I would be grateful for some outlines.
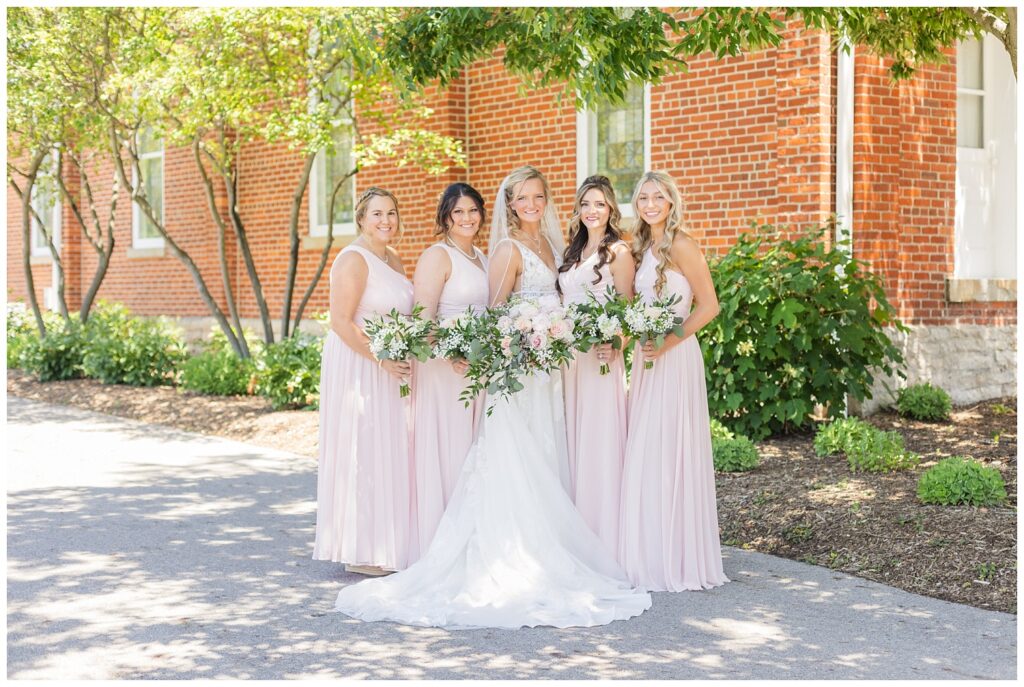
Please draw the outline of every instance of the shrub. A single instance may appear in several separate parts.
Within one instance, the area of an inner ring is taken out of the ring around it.
[[[884,327],[903,329],[886,297],[881,278],[840,248],[843,244],[824,245],[828,225],[810,230],[797,239],[785,239],[769,225],[742,236],[724,256],[709,261],[721,309],[720,315],[708,325],[700,337],[706,368],[710,412],[731,428],[755,440],[776,432],[804,427],[816,404],[826,404],[836,414],[847,394],[860,401],[871,396],[870,388],[879,370],[887,375],[902,374],[894,368],[903,362],[901,353],[889,339]]]
[[[164,318],[148,319],[132,317],[124,305],[99,303],[86,325],[86,350],[82,364],[85,375],[104,382],[142,386],[151,386],[175,383],[179,366],[186,360],[185,346],[180,334]]]
[[[853,436],[845,449],[849,466],[852,471],[887,472],[911,468],[918,464],[920,457],[905,448],[902,436],[897,432],[884,432],[872,427],[868,433]]]
[[[731,439],[735,438],[735,434],[719,421],[713,418],[710,421],[710,425],[712,440],[719,439]]]
[[[86,340],[83,327],[77,320],[63,321],[48,323],[46,336],[40,337],[30,333],[25,335],[20,344],[19,363],[24,370],[33,374],[41,381],[63,380],[81,377],[83,373],[83,360],[86,348]]]
[[[250,383],[255,371],[255,363],[252,358],[242,359],[230,349],[208,350],[189,358],[184,364],[181,372],[181,384],[184,388],[206,394],[223,395],[244,395],[250,392]]]
[[[822,456],[834,455],[847,452],[849,447],[854,441],[859,440],[876,430],[870,425],[855,417],[834,420],[819,427],[814,439],[814,448],[817,455]]]
[[[297,333],[291,337],[267,346],[256,362],[256,391],[269,399],[275,409],[286,407],[317,408],[319,399],[320,368],[323,338]]]
[[[8,302],[7,306],[6,333],[6,342],[7,346],[6,359],[8,369],[21,368],[20,355],[21,351],[28,339],[36,335],[36,330],[32,315],[22,302]]]
[[[986,467],[972,460],[958,456],[954,456],[940,461],[934,466],[924,472],[918,482],[917,496],[923,503],[945,505],[964,504],[978,506],[998,505],[1004,503],[1007,497],[1004,481],[998,470],[992,467]]]
[[[713,461],[715,470],[721,472],[738,472],[751,470],[757,467],[759,463],[759,455],[755,446],[751,440],[742,436],[738,436],[730,438],[715,438],[713,435],[712,442]]]
[[[920,383],[905,388],[899,391],[897,401],[897,411],[901,415],[924,421],[934,421],[945,420],[949,418],[951,409],[951,400],[949,394],[939,387],[933,386],[929,383]]]

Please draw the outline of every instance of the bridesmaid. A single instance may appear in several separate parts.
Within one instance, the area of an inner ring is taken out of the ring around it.
[[[624,460],[619,548],[620,561],[632,582],[651,591],[675,591],[705,589],[729,582],[724,573],[720,549],[705,372],[701,351],[695,334],[718,314],[719,307],[710,272],[699,246],[684,230],[682,201],[675,182],[665,173],[647,172],[635,186],[632,202],[637,219],[632,253],[639,264],[636,276],[636,290],[648,302],[661,295],[678,294],[683,300],[674,307],[684,319],[682,338],[670,333],[661,349],[646,343],[634,356],[628,403],[628,435]],[[652,370],[644,369],[644,360],[656,360]]]
[[[415,539],[412,521],[413,499],[409,403],[399,395],[400,382],[412,374],[409,361],[377,360],[370,350],[362,329],[368,317],[397,310],[408,315],[413,307],[413,289],[398,253],[388,245],[396,240],[401,228],[396,198],[390,192],[371,186],[360,197],[354,212],[360,235],[337,255],[330,272],[330,328],[324,345],[321,378],[317,524],[313,558],[345,563],[348,571],[376,575],[405,568]]]
[[[464,360],[452,361],[432,359],[422,364],[414,363],[413,424],[414,428],[413,459],[415,470],[417,507],[414,514],[419,539],[418,549],[409,559],[411,565],[428,547],[460,473],[463,461],[475,437],[483,408],[483,398],[478,398],[468,409],[458,397],[467,383],[463,376],[468,366]],[[473,187],[463,183],[454,183],[447,188],[441,198],[436,215],[436,229],[441,241],[428,248],[420,257],[414,276],[414,300],[424,308],[422,316],[430,320],[457,316],[469,310],[480,313],[488,304],[487,258],[473,243],[483,223],[485,214],[483,199]]]
[[[622,463],[626,440],[626,404],[625,375],[622,355],[607,343],[578,354],[564,372],[565,410],[572,498],[583,518],[614,555],[618,550],[619,510]],[[559,269],[558,287],[566,304],[588,302],[591,292],[603,303],[609,285],[625,297],[632,298],[635,264],[618,226],[621,218],[613,187],[606,176],[590,176],[578,189],[569,228],[570,241]],[[601,364],[608,364],[610,371],[603,376],[599,372]]]

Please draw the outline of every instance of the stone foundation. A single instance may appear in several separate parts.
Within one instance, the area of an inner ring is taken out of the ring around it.
[[[927,382],[940,387],[950,394],[954,405],[966,405],[989,399],[1016,395],[1016,326],[961,325],[957,326],[914,326],[906,333],[889,330],[890,337],[904,355],[906,379],[877,376],[872,389],[873,397],[860,404],[851,401],[850,410],[852,414],[866,415],[893,404],[896,400],[885,388],[883,383],[888,383],[894,393],[899,389],[916,383]]]

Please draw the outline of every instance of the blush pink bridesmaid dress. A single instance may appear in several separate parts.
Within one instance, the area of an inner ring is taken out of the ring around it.
[[[413,474],[411,458],[411,416],[409,400],[400,398],[400,382],[376,363],[353,351],[332,329],[325,338],[321,367],[317,522],[313,558],[362,566],[378,566],[390,570],[401,570],[408,566],[410,550],[415,547]],[[413,304],[412,282],[386,264],[373,253],[353,244],[343,249],[336,260],[353,251],[362,256],[368,267],[366,288],[356,312],[356,323],[363,326],[367,318],[395,310],[409,315]]]
[[[631,582],[651,591],[677,591],[707,589],[729,582],[724,573],[719,540],[714,473],[704,367],[700,345],[693,335],[657,359],[652,369],[644,369],[644,356],[638,349],[634,356],[628,402],[629,431],[624,460],[620,528],[619,559]],[[668,269],[663,294],[678,294],[683,300],[674,307],[683,318],[689,314],[693,296],[689,282],[680,272]],[[650,249],[645,254],[635,278],[636,291],[649,302],[653,300],[657,260]]]
[[[468,407],[458,398],[468,382],[465,377],[454,370],[448,360],[431,359],[424,363],[414,362],[413,403],[413,460],[415,472],[416,504],[415,518],[418,535],[418,549],[410,557],[410,563],[418,559],[421,552],[427,549],[455,486],[467,453],[475,438],[484,406],[482,395]],[[443,288],[437,307],[436,320],[458,316],[469,310],[479,313],[488,305],[487,261],[482,252],[473,248],[484,269],[478,267],[456,249],[441,242],[427,250],[447,250],[451,263],[451,273]]]
[[[613,555],[618,553],[619,513],[622,467],[627,434],[625,372],[621,351],[610,364],[608,374],[602,376],[599,370],[601,363],[592,349],[585,353],[578,352],[563,372],[566,425],[572,499],[585,521]],[[587,302],[592,291],[602,303],[606,298],[606,288],[614,282],[608,264],[601,266],[599,283],[593,283],[597,276],[593,269],[600,258],[598,252],[558,276],[565,304]]]

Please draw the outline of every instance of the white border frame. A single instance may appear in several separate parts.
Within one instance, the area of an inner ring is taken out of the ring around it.
[[[151,237],[139,237],[142,217],[138,202],[132,201],[132,249],[161,248],[165,246],[165,240],[163,236]],[[166,208],[167,204],[166,185],[166,167],[165,163],[166,153],[166,147],[164,139],[160,138],[160,152],[140,154],[139,158],[140,168],[143,161],[159,157],[161,166],[162,202],[160,211],[162,223],[166,221]],[[133,164],[132,175],[132,185],[137,188],[139,182],[137,170]]]
[[[595,116],[591,109],[577,110],[576,125],[577,136],[576,145],[576,183],[577,187],[591,174],[600,173],[600,170],[590,171],[590,163],[591,153],[595,144],[596,131],[592,123]],[[651,166],[651,84],[645,81],[643,96],[643,128],[644,160],[643,167],[644,173],[650,170]],[[619,202],[620,214],[625,218],[633,218],[632,200],[627,198],[625,203]]]

